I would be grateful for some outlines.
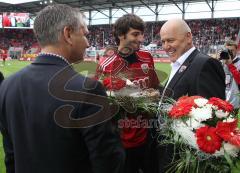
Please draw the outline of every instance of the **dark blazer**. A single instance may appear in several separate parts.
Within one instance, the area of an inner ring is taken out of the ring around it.
[[[117,173],[122,171],[125,155],[120,140],[109,119],[102,123],[91,125],[85,128],[78,128],[69,123],[65,126],[61,126],[63,122],[60,122],[57,115],[58,111],[64,111],[61,107],[72,105],[71,121],[76,120],[79,118],[87,117],[100,110],[99,106],[92,105],[89,101],[91,98],[83,97],[83,101],[77,101],[75,97],[81,92],[102,96],[106,96],[105,90],[103,89],[101,84],[97,82],[84,77],[75,72],[70,66],[66,74],[61,74],[59,80],[53,85],[51,83],[63,68],[67,67],[67,63],[58,57],[42,55],[37,57],[33,63],[14,75],[4,80],[0,88],[0,127],[3,137],[4,149],[6,154],[5,159],[7,173],[105,173]],[[66,76],[69,77],[68,83],[63,82]],[[59,90],[64,84],[65,90]],[[86,79],[88,87],[85,85]],[[65,114],[61,114],[68,118]],[[70,107],[65,107],[66,110]]]
[[[177,99],[182,96],[187,95],[189,96],[198,95],[205,97],[205,98],[216,97],[223,99],[225,99],[225,74],[220,62],[219,61],[199,52],[196,48],[189,56],[182,65],[173,77],[167,87],[173,91],[173,99]]]

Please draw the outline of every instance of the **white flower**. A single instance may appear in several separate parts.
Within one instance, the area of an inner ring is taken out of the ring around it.
[[[126,85],[132,86],[130,85],[134,86],[135,84],[128,79],[126,79]]]
[[[180,120],[175,120],[173,124],[172,123],[172,128],[175,130],[176,134],[180,135],[185,143],[188,144],[193,147],[197,149],[198,149],[198,144],[197,146],[195,134],[192,130],[191,127],[189,127],[184,123]]]
[[[194,100],[194,102],[198,107],[202,107],[207,104],[208,100],[204,98],[198,98]]]
[[[200,108],[192,108],[191,113],[190,111],[190,116],[191,116],[196,119],[196,120],[200,122],[212,118],[212,112],[211,105],[207,104],[206,105]]]
[[[108,91],[106,91],[107,95],[107,96],[111,96],[114,97],[115,95],[113,91],[106,90]]]
[[[218,110],[218,107],[214,105],[212,105],[212,107],[214,110]]]
[[[184,123],[186,123],[188,127],[189,127],[193,130],[194,129],[200,128],[200,127],[204,126],[204,125],[195,119],[194,118],[190,118]]]
[[[223,146],[225,150],[229,155],[233,157],[237,157],[238,156],[239,148],[238,147],[233,145],[229,143],[224,143],[224,146]]]
[[[226,153],[233,157],[237,157],[238,156],[239,148],[229,143],[224,142],[223,145],[223,147],[221,147],[220,151],[215,152],[215,153],[214,155],[218,157],[219,156],[223,156],[224,154],[224,149]]]
[[[229,112],[224,112],[221,110],[216,110],[215,115],[216,113],[217,118],[224,118],[228,116],[229,114]]]
[[[223,120],[223,122],[232,122],[236,120],[236,119],[232,117],[228,117],[227,119]]]
[[[135,97],[139,97],[140,93],[141,93],[141,89],[137,88],[129,87],[125,87],[117,91],[114,91],[114,95],[117,96],[122,96],[120,97],[128,96]]]

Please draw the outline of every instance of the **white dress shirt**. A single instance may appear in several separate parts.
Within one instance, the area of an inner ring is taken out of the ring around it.
[[[197,48],[193,47],[190,49],[178,58],[176,61],[171,63],[171,67],[172,67],[170,75],[167,83],[166,86],[167,87],[170,82],[171,81],[173,77],[181,66],[182,66],[185,61],[189,56],[189,55]]]

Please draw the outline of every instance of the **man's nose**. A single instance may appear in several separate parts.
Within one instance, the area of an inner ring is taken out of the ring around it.
[[[165,42],[165,43],[162,44],[164,50],[166,50],[170,49],[170,45],[169,44]]]
[[[86,48],[89,48],[90,46],[89,41],[90,40],[86,39]]]

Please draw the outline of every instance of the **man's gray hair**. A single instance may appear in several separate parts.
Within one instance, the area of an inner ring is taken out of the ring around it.
[[[39,43],[42,47],[48,45],[56,44],[59,40],[60,37],[63,32],[64,27],[67,26],[71,27],[74,31],[78,30],[81,26],[85,26],[85,23],[83,14],[78,10],[67,5],[61,4],[57,4],[55,5],[51,5],[46,7],[39,12],[34,22],[34,32],[37,39]]]

